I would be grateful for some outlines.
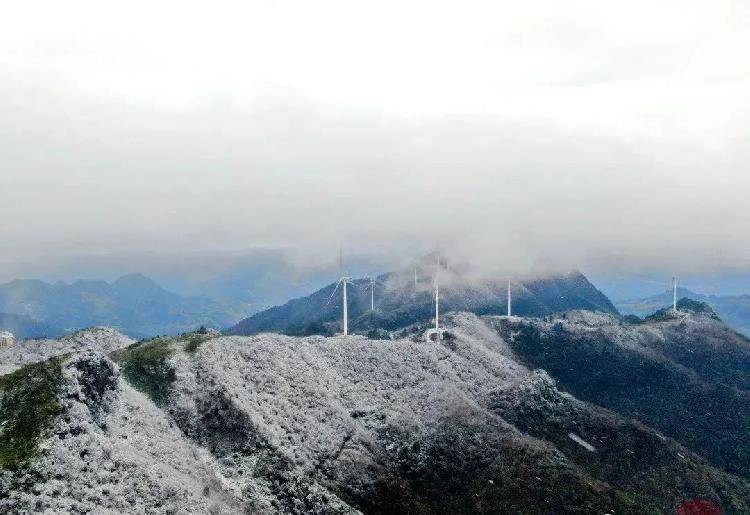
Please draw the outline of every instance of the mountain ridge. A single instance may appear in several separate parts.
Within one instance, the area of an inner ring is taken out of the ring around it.
[[[697,497],[721,506],[728,514],[749,511],[750,484],[711,466],[703,458],[651,429],[561,391],[549,374],[518,363],[511,346],[484,319],[468,313],[453,313],[445,317],[446,339],[440,344],[426,342],[421,334],[388,342],[361,337],[293,337],[274,334],[222,337],[190,335],[139,342],[105,354],[92,348],[19,369],[12,378],[0,377],[0,416],[13,422],[21,410],[7,410],[9,401],[27,399],[30,386],[55,394],[39,429],[36,451],[10,455],[19,468],[0,467],[0,506],[13,512],[32,509],[70,512],[97,509],[131,512],[137,509],[213,513],[305,514],[406,513],[673,513],[676,507]]]
[[[61,282],[49,283],[36,279],[19,279],[0,285],[0,311],[28,317],[57,328],[64,334],[92,326],[111,326],[135,338],[151,337],[160,334],[173,334],[195,329],[201,326],[225,327],[239,319],[233,307],[206,297],[187,297],[165,290],[152,280],[141,274],[127,274],[112,282],[97,280],[79,280],[69,283]]]
[[[669,309],[636,323],[590,312],[573,312],[541,318],[511,319],[495,317],[488,321],[509,344],[527,366],[543,368],[567,391],[579,398],[612,410],[626,417],[632,417],[674,439],[704,456],[715,465],[738,475],[750,478],[750,388],[750,340],[727,327],[707,305],[681,298],[677,313]]]
[[[12,333],[16,340],[20,340],[61,337],[64,331],[51,325],[33,319],[27,316],[0,312],[0,330],[8,331]]]
[[[351,331],[360,334],[381,330],[391,331],[417,322],[428,320],[434,315],[433,288],[430,275],[423,276],[415,283],[409,270],[380,275],[376,281],[376,310],[370,311],[369,279],[356,279],[351,282],[348,289],[349,325]],[[249,335],[267,331],[294,335],[333,334],[337,331],[341,312],[341,299],[334,292],[337,283],[333,283],[305,297],[301,297],[252,315],[226,330],[227,334]],[[513,299],[513,313],[521,315],[540,316],[576,308],[599,310],[618,315],[616,307],[577,270],[536,279],[512,281]],[[445,283],[441,285],[440,310],[445,313],[452,311],[467,311],[479,314],[504,314],[507,309],[507,283],[503,280],[470,280],[452,271],[441,270]]]
[[[734,295],[706,295],[684,288],[678,288],[678,296],[690,298],[707,304],[729,325],[746,336],[750,336],[750,294]],[[649,296],[614,302],[620,312],[626,315],[630,314],[642,317],[649,315],[661,308],[672,305],[672,290]]]

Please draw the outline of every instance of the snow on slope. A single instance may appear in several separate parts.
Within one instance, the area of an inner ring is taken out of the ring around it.
[[[135,342],[126,336],[110,328],[102,327],[98,327],[79,331],[58,340],[30,340],[17,342],[11,346],[0,348],[0,375],[8,374],[24,365],[45,360],[51,357],[73,352],[92,350],[99,350],[103,352],[110,352],[130,345]]]
[[[437,513],[532,513],[649,512],[657,512],[690,495],[701,494],[736,510],[749,509],[750,487],[706,465],[700,458],[652,431],[559,392],[546,373],[527,369],[497,332],[474,314],[453,314],[446,317],[446,340],[431,344],[416,335],[388,342],[357,337],[290,337],[273,334],[180,341],[163,339],[140,343],[110,355],[121,365],[99,352],[79,352],[62,360],[61,413],[41,440],[42,455],[26,469],[0,471],[0,512],[99,513],[313,513],[324,514],[402,512]],[[648,443],[646,457],[630,452],[635,438]],[[592,453],[570,438],[570,433],[597,448]],[[536,427],[547,427],[537,439],[524,432]],[[157,396],[147,381],[164,388]],[[125,378],[151,396],[135,390]]]
[[[46,481],[34,486],[30,492],[12,488],[9,497],[3,501],[2,508],[12,511],[44,511],[48,513],[134,513],[151,511],[176,513],[177,506],[184,513],[207,513],[218,510],[227,513],[238,506],[216,486],[219,482],[205,461],[210,461],[196,445],[186,440],[177,427],[141,393],[119,380],[114,365],[102,353],[86,352],[76,358],[65,367],[64,417],[54,426],[53,437],[44,443],[49,453],[35,465],[30,475],[52,471]],[[84,387],[96,384],[100,387],[98,392]]]
[[[433,425],[459,407],[484,402],[495,389],[504,389],[530,373],[526,368],[493,350],[493,346],[503,346],[500,338],[488,331],[476,316],[463,314],[454,318],[462,327],[453,350],[444,346],[405,339],[387,342],[357,337],[315,337],[297,338],[274,334],[222,338],[199,350],[197,369],[205,384],[206,375],[219,384],[241,411],[249,414],[268,440],[304,468],[313,468],[322,458],[337,453],[342,445],[354,448],[367,445],[367,432],[376,430],[387,422],[419,430]],[[197,393],[197,384],[185,388],[180,404],[188,404]],[[181,378],[190,376],[182,367],[194,365],[186,360],[177,368]],[[481,331],[489,340],[469,338]]]

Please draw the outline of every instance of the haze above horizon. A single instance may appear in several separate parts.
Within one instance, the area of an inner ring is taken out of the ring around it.
[[[218,2],[208,6],[195,2],[132,2],[116,8],[103,2],[37,2],[9,5],[0,23],[0,200],[3,210],[1,266],[6,268],[78,254],[237,252],[260,247],[285,247],[309,256],[334,255],[342,243],[353,252],[412,255],[437,246],[448,255],[503,272],[523,272],[541,267],[687,271],[746,270],[750,264],[747,161],[750,156],[750,64],[749,5],[741,1],[635,2],[617,5],[593,1],[561,4],[550,0],[525,3],[467,2],[459,7],[437,2],[382,2],[375,7],[349,2]]]

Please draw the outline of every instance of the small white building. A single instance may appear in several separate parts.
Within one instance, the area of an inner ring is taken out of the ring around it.
[[[15,340],[13,333],[6,331],[0,331],[0,347],[5,347],[13,345],[13,344]]]

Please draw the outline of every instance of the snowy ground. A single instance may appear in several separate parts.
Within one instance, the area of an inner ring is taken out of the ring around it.
[[[0,511],[27,513],[308,513],[331,514],[388,511],[495,513],[516,510],[544,513],[552,505],[561,513],[628,509],[642,487],[632,477],[649,484],[664,480],[672,490],[732,495],[750,493],[684,449],[648,430],[560,393],[545,373],[527,369],[489,323],[471,314],[446,315],[446,339],[436,344],[416,337],[374,341],[363,337],[295,338],[273,334],[212,338],[189,351],[171,348],[168,359],[169,401],[161,406],[126,382],[122,370],[106,354],[132,342],[112,330],[96,329],[50,344],[48,349],[0,355],[0,363],[7,371],[47,356],[73,352],[64,362],[64,388],[60,395],[63,411],[42,442],[43,456],[26,471],[0,473]],[[660,448],[657,457],[645,465],[633,460],[618,432],[639,435]],[[577,314],[567,321],[594,331],[607,323],[597,315]],[[548,425],[544,440],[532,437],[507,420]],[[605,468],[598,460],[611,460],[614,455],[623,477],[596,472]],[[669,468],[679,458],[687,469]],[[626,496],[618,489],[628,487],[637,493]],[[659,507],[672,501],[666,498],[653,501]],[[147,364],[145,374],[158,369]]]
[[[79,331],[58,340],[28,340],[15,343],[8,347],[0,347],[0,375],[8,374],[24,365],[45,360],[51,357],[69,353],[91,350],[97,350],[107,353],[130,345],[135,342],[126,336],[110,328],[99,327],[90,329]]]

